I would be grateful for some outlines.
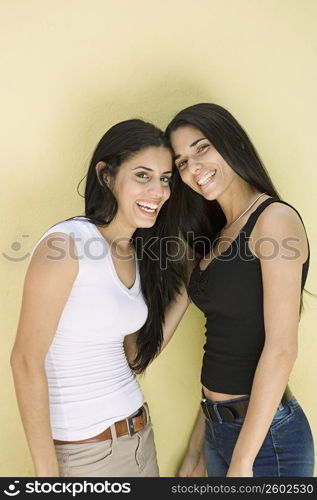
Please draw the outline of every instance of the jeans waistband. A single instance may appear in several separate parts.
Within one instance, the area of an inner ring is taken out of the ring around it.
[[[222,422],[222,421],[231,422],[238,418],[244,418],[247,412],[250,396],[248,395],[222,401],[215,401],[205,398],[204,394],[202,389],[203,400],[202,398],[201,405],[202,409],[207,419],[211,421]],[[291,402],[294,397],[288,386],[284,392],[280,403],[278,409]]]

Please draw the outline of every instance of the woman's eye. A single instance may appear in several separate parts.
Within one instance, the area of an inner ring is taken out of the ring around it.
[[[161,180],[162,182],[163,180],[164,184],[169,184],[171,181],[171,177],[162,177]]]
[[[180,170],[186,165],[186,161],[184,160],[176,164],[177,169]]]
[[[147,179],[149,178],[148,174],[147,174],[143,172],[136,174],[137,177],[142,179],[143,180]]]
[[[203,144],[199,146],[197,150],[199,152],[201,152],[207,148],[208,148],[208,144]]]

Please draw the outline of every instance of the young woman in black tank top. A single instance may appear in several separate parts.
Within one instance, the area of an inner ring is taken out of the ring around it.
[[[170,205],[171,215],[177,219],[182,233],[198,259],[191,275],[188,289],[191,299],[206,315],[206,339],[201,377],[203,397],[202,408],[190,441],[187,454],[180,470],[180,475],[203,475],[205,454],[208,476],[312,476],[314,468],[314,452],[312,435],[305,415],[287,385],[297,353],[297,332],[301,306],[301,297],[309,267],[309,246],[304,227],[298,212],[280,198],[246,133],[228,111],[216,104],[197,104],[179,112],[167,128],[174,152],[176,171],[174,178],[174,196]]]

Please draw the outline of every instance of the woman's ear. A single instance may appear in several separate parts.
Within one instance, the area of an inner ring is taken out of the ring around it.
[[[97,177],[100,184],[103,185],[101,178],[103,179],[105,185],[108,187],[110,186],[110,181],[109,174],[108,176],[104,170],[105,170],[107,166],[105,162],[101,161],[100,161],[97,163],[95,168]]]

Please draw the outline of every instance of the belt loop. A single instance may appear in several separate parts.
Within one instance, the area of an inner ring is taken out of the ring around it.
[[[113,445],[116,445],[117,443],[117,438],[118,440],[116,430],[115,423],[113,423],[110,427],[112,437]]]
[[[223,420],[218,410],[218,404],[216,403],[212,405],[213,407],[213,409],[218,419],[219,423],[223,423]]]
[[[145,425],[149,423],[150,421],[150,417],[148,405],[146,402],[144,402],[143,407],[145,411],[146,418],[146,422]]]

